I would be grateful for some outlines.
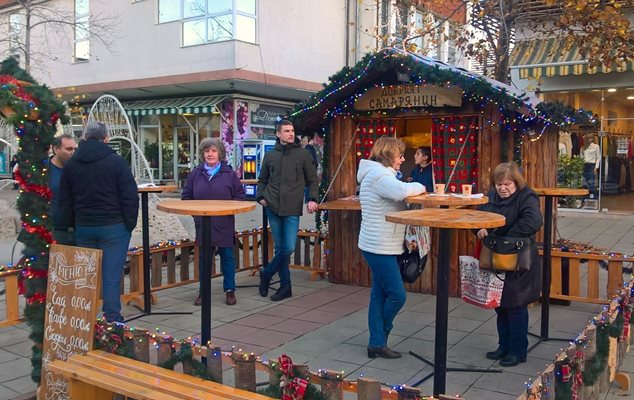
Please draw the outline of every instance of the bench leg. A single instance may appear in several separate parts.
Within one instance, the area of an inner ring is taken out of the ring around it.
[[[83,399],[106,400],[112,400],[114,393],[109,391],[72,378],[69,381],[69,389],[70,399]]]

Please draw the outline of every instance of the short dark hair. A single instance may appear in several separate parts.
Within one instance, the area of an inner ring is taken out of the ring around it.
[[[280,119],[276,124],[275,130],[276,132],[280,132],[282,126],[289,125],[293,126],[293,124],[290,120],[286,119]]]
[[[431,159],[431,150],[429,147],[423,146],[419,146],[418,148],[417,146],[417,151],[420,151],[422,155],[425,155]]]
[[[84,134],[84,140],[91,140],[104,141],[108,136],[108,131],[107,127],[104,123],[96,121],[91,121],[86,127]]]
[[[72,135],[65,133],[64,134],[57,136],[53,139],[52,146],[53,147],[61,147],[61,142],[62,144],[63,139],[69,139],[73,140],[75,139]]]

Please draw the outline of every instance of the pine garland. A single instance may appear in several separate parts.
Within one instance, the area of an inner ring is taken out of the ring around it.
[[[32,350],[32,381],[40,382],[46,294],[49,245],[52,241],[52,222],[48,219],[50,194],[48,187],[48,151],[55,135],[57,121],[68,122],[65,113],[65,107],[46,86],[38,85],[30,75],[20,68],[15,58],[9,58],[0,63],[0,107],[12,109],[13,115],[5,115],[6,122],[14,127],[18,139],[19,147],[17,155],[18,165],[18,173],[16,177],[20,185],[20,193],[16,203],[20,212],[23,229],[17,239],[24,244],[23,259],[27,260],[23,273],[24,278],[22,291],[26,298],[24,313],[31,332],[29,336],[34,343]]]

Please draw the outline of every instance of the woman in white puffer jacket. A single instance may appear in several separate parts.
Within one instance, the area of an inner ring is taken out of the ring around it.
[[[403,243],[406,226],[385,221],[386,212],[406,210],[405,198],[423,193],[426,189],[418,182],[407,183],[399,181],[396,176],[404,159],[405,144],[400,140],[390,137],[381,137],[374,143],[369,160],[361,160],[357,177],[360,187],[360,197],[362,216],[358,245],[372,272],[372,286],[368,314],[368,320],[370,336],[367,351],[368,357],[399,358],[402,354],[387,347],[387,338],[393,326],[393,320],[405,303],[406,295],[396,258],[404,251]]]

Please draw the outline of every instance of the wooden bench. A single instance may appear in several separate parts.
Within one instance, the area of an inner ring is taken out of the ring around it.
[[[290,268],[311,271],[311,281],[319,277],[322,279],[326,276],[327,272],[326,268],[322,268],[322,240],[319,232],[300,230],[298,233],[292,262],[289,266]],[[311,252],[311,246],[312,250],[312,255]]]
[[[0,272],[0,279],[4,280],[5,290],[4,298],[5,297],[6,312],[5,319],[0,321],[0,327],[10,326],[22,322],[19,313],[18,284],[18,279],[22,269],[9,269]]]
[[[69,380],[71,399],[111,399],[113,394],[119,394],[136,399],[192,399],[270,400],[270,398],[254,393],[209,381],[109,353],[95,350],[83,355],[72,356],[66,361],[55,360],[47,365],[50,370],[63,376]]]
[[[634,257],[566,252],[553,250],[551,254],[551,288],[550,297],[554,299],[568,300],[596,304],[608,304],[610,300],[623,286],[623,271],[624,263],[634,263]],[[601,262],[607,263],[607,280],[605,291],[601,294],[599,278],[601,267]],[[566,279],[562,264],[562,259],[568,259],[568,294],[563,294],[564,280]],[[587,288],[584,294],[582,290],[582,260],[587,260],[587,275],[586,280]]]

